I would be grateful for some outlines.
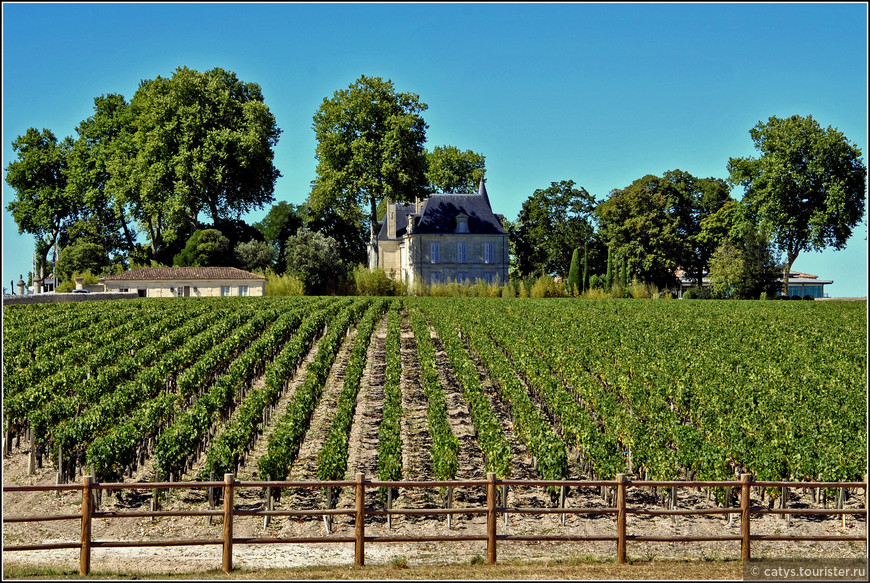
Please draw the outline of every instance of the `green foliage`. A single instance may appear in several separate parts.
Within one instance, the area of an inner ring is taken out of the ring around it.
[[[685,268],[692,278],[699,281],[706,268],[715,245],[701,236],[703,219],[717,211],[730,200],[727,184],[722,179],[710,178],[699,179],[683,171],[667,171],[660,177],[649,175],[640,178],[624,189],[613,190],[608,199],[599,205],[596,210],[599,220],[599,232],[613,252],[627,261],[627,270],[645,283],[651,283],[660,288],[672,288],[676,286],[675,269],[680,266]],[[630,280],[623,274],[622,286],[627,286]]]
[[[546,275],[542,275],[536,279],[529,292],[529,296],[533,298],[552,298],[565,297],[565,294],[563,286],[556,284],[553,277]]]
[[[363,75],[346,89],[335,92],[332,98],[324,100],[314,117],[313,126],[317,143],[315,156],[318,162],[310,200],[312,215],[316,218],[330,220],[329,215],[337,216],[343,224],[356,231],[357,238],[367,219],[369,230],[368,240],[376,246],[377,204],[383,200],[409,201],[424,194],[427,164],[424,148],[427,127],[421,115],[428,108],[416,94],[396,92],[392,81]]]
[[[75,271],[66,278],[56,287],[55,291],[59,293],[70,293],[76,286],[75,278],[82,277],[84,285],[93,285],[98,283],[98,277],[92,273],[90,269],[87,269],[83,271]]]
[[[455,478],[459,463],[458,456],[460,444],[448,420],[447,406],[438,371],[434,349],[427,321],[417,307],[409,310],[410,321],[414,336],[418,357],[420,361],[424,393],[428,399],[427,416],[432,443],[431,455],[433,472],[437,480],[450,480]]]
[[[582,291],[582,287],[580,277],[579,249],[575,249],[572,255],[567,283],[568,295],[575,295]]]
[[[760,219],[760,226],[771,233],[779,250],[785,254],[782,286],[783,294],[787,293],[789,272],[794,261],[802,251],[820,251],[830,246],[838,250],[844,248],[854,228],[864,217],[867,172],[860,149],[835,128],[824,128],[811,116],[794,115],[783,119],[774,116],[750,129],[750,135],[759,154],[757,158],[731,158],[728,163],[731,182],[745,188],[743,199],[752,213]]]
[[[685,291],[682,295],[683,299],[712,299],[713,297],[712,291],[710,287],[694,287]]]
[[[402,479],[402,439],[401,435],[402,405],[402,393],[401,388],[402,372],[401,349],[401,301],[392,301],[389,307],[385,348],[385,364],[383,416],[378,432],[378,479],[384,481],[398,481]],[[381,495],[386,499],[386,493],[382,488]]]
[[[199,267],[204,266],[226,266],[231,262],[230,241],[217,229],[202,229],[194,232],[188,240],[183,250],[174,257],[173,266]]]
[[[170,78],[159,77],[142,82],[130,104],[136,115],[128,180],[130,191],[138,191],[134,203],[143,219],[151,215],[146,209],[151,209],[166,222],[181,228],[195,223],[200,210],[215,222],[261,208],[272,201],[274,184],[280,173],[273,165],[273,149],[281,132],[276,125],[274,116],[265,105],[260,85],[240,81],[234,73],[218,68],[202,72],[179,66]]]
[[[433,151],[426,154],[427,164],[426,179],[428,183],[428,190],[437,193],[471,193],[476,191],[485,174],[485,157],[470,150],[463,152],[454,146],[436,146]]]
[[[304,295],[304,285],[301,279],[292,275],[284,274],[278,274],[273,270],[267,269],[264,274],[266,278],[265,295],[270,296],[299,296]]]
[[[15,197],[6,207],[18,226],[19,234],[32,234],[37,240],[36,249],[39,261],[40,272],[44,274],[47,255],[62,233],[69,229],[77,217],[81,203],[67,191],[67,162],[72,143],[71,137],[59,142],[52,132],[45,128],[41,132],[32,127],[12,142],[13,151],[16,155],[16,160],[8,163],[5,180],[14,191]]]
[[[366,365],[368,348],[376,326],[384,316],[386,300],[380,299],[372,303],[357,326],[357,332],[345,371],[345,377],[327,437],[317,457],[317,477],[321,480],[344,480],[347,469],[349,438],[362,377]]]
[[[267,242],[257,241],[252,239],[247,243],[239,243],[235,248],[234,254],[236,264],[241,268],[250,271],[271,268],[275,262],[278,253],[274,247]]]
[[[98,244],[80,241],[62,249],[59,255],[55,271],[56,275],[65,280],[69,280],[74,271],[87,271],[102,275],[109,272],[111,268],[110,260],[104,248]]]
[[[335,292],[343,276],[340,258],[340,247],[335,240],[320,233],[304,228],[300,228],[295,235],[288,238],[285,247],[286,274],[299,278],[303,283],[307,295],[321,295]]]
[[[515,260],[518,274],[523,277],[538,273],[555,274],[565,277],[568,273],[573,251],[591,238],[593,233],[592,222],[595,200],[584,188],[574,188],[575,183],[571,180],[552,182],[549,188],[536,190],[523,204],[516,224],[511,225],[509,236],[514,248]]]
[[[275,266],[278,273],[283,273],[285,266],[283,259],[285,255],[285,247],[287,239],[297,233],[298,229],[305,226],[308,218],[308,208],[306,204],[296,206],[283,200],[274,205],[263,219],[253,225],[263,236],[266,242],[273,246],[277,251],[279,260]]]
[[[357,265],[351,273],[356,295],[375,296],[395,296],[404,295],[406,286],[402,283],[392,278],[381,268],[371,270],[361,265]]]

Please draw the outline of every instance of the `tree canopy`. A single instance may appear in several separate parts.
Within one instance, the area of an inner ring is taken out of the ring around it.
[[[681,170],[666,171],[662,177],[648,175],[636,180],[626,188],[613,190],[608,199],[597,208],[601,236],[617,255],[626,259],[629,271],[641,281],[663,287],[671,287],[676,281],[674,273],[677,267],[683,267],[691,278],[699,283],[719,242],[702,236],[702,222],[731,200],[727,183],[717,178],[697,178]]]
[[[81,204],[67,192],[67,164],[72,142],[70,137],[59,142],[52,131],[47,129],[40,131],[35,128],[29,128],[24,135],[17,138],[11,143],[17,158],[7,166],[6,182],[15,190],[15,198],[6,206],[19,228],[19,234],[30,233],[36,238],[36,252],[39,258],[40,277],[44,276],[47,253],[57,242],[59,237],[76,221]]]
[[[307,295],[320,295],[331,292],[335,292],[339,281],[345,275],[340,268],[340,249],[338,244],[335,240],[320,233],[306,228],[300,228],[295,235],[291,236],[286,243],[286,254],[287,274],[299,278],[303,283]]]
[[[183,250],[176,255],[173,262],[175,266],[184,267],[219,266],[229,266],[233,262],[231,241],[218,230],[214,229],[201,229],[194,232],[188,240]]]
[[[143,80],[129,104],[120,94],[106,94],[94,99],[94,114],[76,127],[77,137],[58,141],[50,130],[31,129],[12,143],[18,158],[7,167],[7,181],[17,194],[8,207],[21,231],[36,235],[38,253],[43,265],[49,248],[56,243],[64,247],[79,241],[100,244],[117,264],[155,262],[168,263],[198,226],[200,213],[211,219],[213,226],[224,229],[243,215],[272,201],[275,181],[281,175],[274,165],[272,150],[281,134],[257,84],[241,82],[235,74],[218,68],[202,73],[180,66],[171,77]],[[147,247],[140,244],[139,233],[147,238]]]
[[[367,216],[370,241],[377,257],[377,204],[384,199],[407,201],[424,194],[427,182],[425,175],[427,165],[424,147],[427,125],[420,114],[428,108],[416,94],[395,91],[392,81],[363,75],[347,89],[336,91],[331,99],[326,97],[314,117],[313,127],[316,137],[316,176],[310,197],[313,218],[321,218],[330,213],[339,216],[345,224],[360,226],[360,218]]]
[[[437,193],[468,193],[475,192],[486,171],[485,166],[485,156],[468,149],[464,152],[453,146],[436,146],[432,151],[426,153],[427,163],[426,179],[429,191]]]
[[[823,128],[810,116],[795,115],[782,119],[772,115],[766,123],[760,122],[749,131],[754,144],[759,153],[759,157],[731,158],[728,163],[731,182],[745,188],[743,200],[760,221],[761,226],[770,230],[777,246],[785,255],[782,287],[784,295],[788,295],[788,276],[794,262],[802,251],[820,251],[830,246],[837,250],[842,249],[851,235],[853,228],[862,220],[865,208],[866,168],[862,160],[860,149],[835,128]]]
[[[518,275],[525,277],[535,273],[568,275],[572,254],[575,249],[583,246],[593,235],[595,200],[583,187],[576,188],[573,180],[564,180],[559,182],[552,182],[550,187],[536,190],[523,204],[517,220],[509,228]]]
[[[273,164],[273,149],[281,132],[264,101],[259,84],[241,82],[234,74],[218,67],[204,73],[180,66],[171,77],[143,81],[131,101],[134,130],[118,177],[124,186],[121,194],[134,208],[148,235],[152,256],[158,256],[165,239],[188,236],[197,228],[200,211],[210,218],[215,226],[223,219],[234,219],[273,201],[274,183],[281,174]]]

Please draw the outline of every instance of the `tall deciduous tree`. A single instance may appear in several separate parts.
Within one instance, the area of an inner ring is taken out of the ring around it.
[[[121,194],[117,180],[113,180],[118,166],[124,164],[124,143],[130,140],[133,120],[131,108],[122,95],[110,94],[94,98],[94,115],[81,122],[76,129],[78,136],[70,152],[68,168],[68,187],[77,199],[81,200],[86,217],[78,221],[71,230],[69,239],[73,241],[84,240],[101,245],[107,253],[114,254],[122,265],[126,265],[128,258],[142,261],[143,257],[139,257],[135,221],[128,203]]]
[[[866,171],[860,149],[835,128],[823,128],[810,116],[795,115],[784,119],[771,116],[766,123],[759,122],[749,133],[760,155],[756,158],[730,158],[728,165],[731,181],[745,188],[744,201],[760,220],[761,226],[770,229],[778,247],[785,255],[782,286],[783,294],[788,296],[788,277],[793,264],[801,251],[819,251],[830,246],[837,250],[844,248],[854,228],[862,219],[865,207]]]
[[[583,188],[576,188],[573,180],[553,182],[549,188],[536,190],[523,204],[517,220],[511,227],[509,235],[513,243],[518,274],[523,277],[536,273],[550,274],[555,273],[564,277],[568,274],[573,251],[593,236],[595,199]]]
[[[424,149],[426,124],[421,114],[428,106],[415,94],[396,91],[391,80],[362,76],[347,89],[336,91],[331,99],[325,98],[314,118],[313,126],[316,136],[317,175],[309,198],[313,217],[324,219],[326,214],[338,214],[346,224],[356,225],[360,216],[368,216],[369,238],[373,253],[372,264],[377,264],[377,205],[382,200],[411,201],[425,192],[427,163]]]
[[[684,170],[666,171],[661,178],[649,174],[635,181],[625,189],[612,191],[609,198],[598,209],[602,235],[618,254],[625,257],[631,272],[645,282],[654,283],[660,287],[669,287],[675,283],[674,270],[682,266],[699,285],[716,245],[701,237],[703,220],[716,212],[731,199],[727,182],[716,178],[697,178]]]
[[[6,206],[19,228],[19,234],[28,233],[35,236],[40,278],[45,276],[45,266],[50,249],[56,244],[59,238],[77,219],[81,201],[73,198],[67,188],[68,178],[67,168],[68,156],[73,142],[69,137],[59,142],[52,131],[47,129],[40,131],[35,128],[29,128],[24,135],[17,138],[11,143],[17,158],[7,166],[6,181],[15,192],[15,198]]]
[[[681,257],[685,256],[688,246],[678,233],[678,218],[672,211],[672,202],[662,186],[660,177],[648,175],[635,181],[626,188],[612,191],[608,199],[599,205],[596,210],[599,220],[599,233],[619,260],[616,280],[624,284],[623,260],[625,269],[645,283],[652,283],[661,288],[670,288],[677,282],[674,273]]]
[[[485,156],[468,149],[464,152],[453,146],[436,146],[432,152],[427,152],[427,165],[426,178],[430,191],[440,193],[469,193],[474,192],[485,174]]]
[[[132,203],[149,237],[152,255],[158,256],[167,234],[185,238],[197,228],[198,215],[202,212],[217,226],[222,219],[234,219],[273,201],[274,183],[280,174],[273,164],[273,150],[281,132],[264,100],[259,84],[241,82],[234,73],[218,68],[203,73],[180,66],[171,77],[143,81],[131,101],[135,128],[124,173],[118,176],[126,184],[125,195]]]

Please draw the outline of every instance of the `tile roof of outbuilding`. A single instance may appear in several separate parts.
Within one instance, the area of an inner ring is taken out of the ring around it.
[[[105,281],[136,280],[213,280],[238,279],[259,279],[266,280],[263,276],[232,267],[166,267],[164,268],[141,268],[106,277]]]

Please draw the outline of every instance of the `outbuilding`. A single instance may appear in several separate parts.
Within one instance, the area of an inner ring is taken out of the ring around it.
[[[107,292],[118,291],[124,292],[135,291],[142,297],[200,297],[223,296],[264,296],[266,277],[233,267],[166,267],[164,268],[141,268],[110,276],[103,279]]]

